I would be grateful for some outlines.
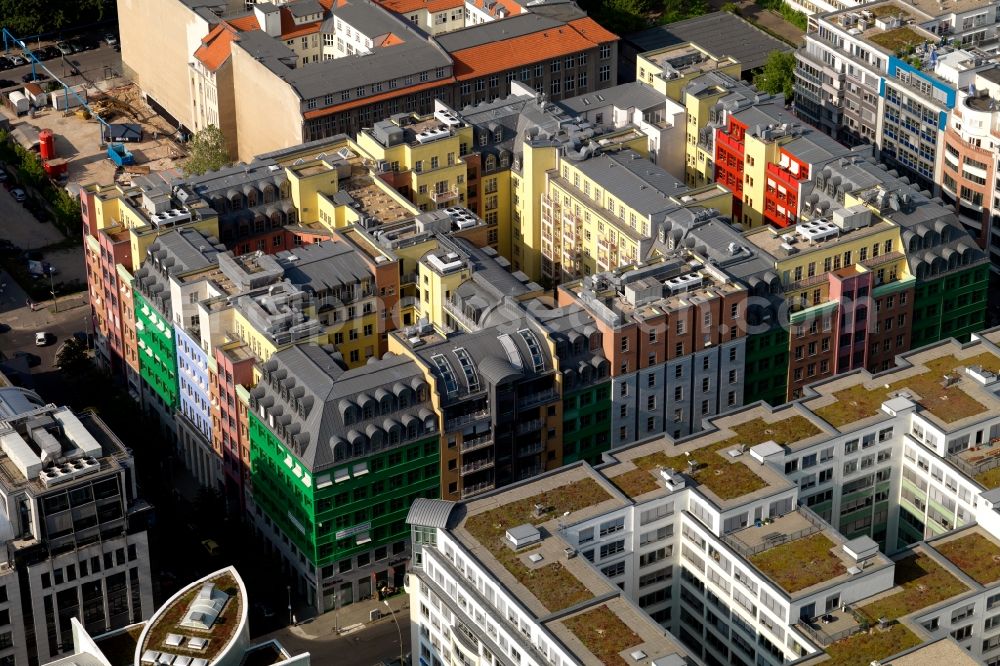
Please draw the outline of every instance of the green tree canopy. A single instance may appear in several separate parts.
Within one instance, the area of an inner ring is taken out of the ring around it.
[[[107,0],[0,0],[0,15],[3,25],[17,37],[22,38],[75,26],[91,24],[102,20],[115,11],[115,3]]]
[[[184,166],[185,172],[189,175],[200,175],[210,171],[217,170],[231,163],[223,134],[217,126],[211,125],[194,134],[188,145],[189,157]]]
[[[754,76],[753,84],[760,90],[772,94],[784,94],[786,103],[791,103],[794,93],[794,82],[795,56],[793,52],[777,51],[772,51],[761,71]]]
[[[74,337],[67,340],[59,349],[56,360],[57,365],[68,375],[72,377],[80,377],[88,374],[94,369],[87,355],[86,344]]]

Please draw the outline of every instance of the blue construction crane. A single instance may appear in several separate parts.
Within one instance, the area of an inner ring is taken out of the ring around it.
[[[11,44],[15,45],[28,60],[32,68],[32,80],[36,79],[36,67],[39,67],[62,86],[68,108],[69,96],[73,95],[90,114],[93,118],[97,119],[102,128],[100,134],[100,145],[105,145],[105,130],[110,127],[88,104],[86,99],[80,95],[39,60],[27,45],[25,40],[20,39],[9,32],[7,28],[2,28],[2,33],[4,45],[4,51],[8,52],[11,48]]]

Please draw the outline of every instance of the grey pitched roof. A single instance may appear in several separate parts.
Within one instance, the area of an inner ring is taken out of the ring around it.
[[[442,34],[434,37],[440,46],[450,53],[460,50],[489,43],[497,42],[562,26],[565,22],[542,16],[536,13],[527,13],[496,21],[488,22]]]
[[[721,11],[653,28],[628,35],[623,38],[640,52],[653,50],[680,43],[693,42],[718,57],[730,56],[740,61],[744,72],[763,66],[772,51],[792,51],[792,46],[766,33],[735,14]]]
[[[291,250],[278,253],[275,258],[283,270],[286,278],[303,289],[315,293],[323,293],[329,290],[352,285],[372,276],[368,266],[358,255],[354,247],[346,243],[323,241],[323,242],[299,246]]]
[[[584,94],[558,102],[556,103],[571,112],[577,114],[605,106],[612,106],[625,109],[634,108],[643,110],[664,105],[666,100],[665,96],[646,84],[639,82],[631,82],[605,89]]]
[[[682,195],[687,189],[684,183],[638,153],[631,150],[624,150],[616,153],[603,153],[576,163],[577,167],[589,178],[600,184],[607,193],[624,202],[641,214],[652,216],[679,207],[670,197]]]
[[[170,306],[170,276],[182,274],[216,265],[218,261],[216,256],[225,249],[220,249],[218,240],[213,237],[207,236],[197,229],[189,227],[178,230],[174,230],[159,237],[147,250],[148,259],[135,274],[136,287],[144,296],[151,297],[161,314],[168,314]]]
[[[429,527],[444,528],[448,527],[449,518],[456,503],[439,499],[417,498],[411,505],[406,520],[407,524]]]
[[[376,431],[384,438],[387,428],[403,425],[412,418],[426,423],[429,417],[435,417],[429,403],[416,400],[416,392],[427,384],[419,367],[409,358],[390,354],[356,369],[344,370],[329,352],[315,344],[301,344],[277,352],[264,365],[265,376],[251,392],[252,398],[270,414],[275,414],[275,425],[281,424],[286,430],[285,440],[298,459],[314,474],[357,456],[370,454]],[[382,399],[390,397],[387,411],[375,407],[372,417],[364,418],[363,406],[371,401],[380,405]],[[407,391],[407,406],[402,408],[396,399]],[[353,446],[359,438],[364,442],[359,450]],[[346,410],[353,410],[351,418],[345,419]],[[381,439],[380,446],[388,446],[387,440]]]
[[[323,14],[324,10],[317,0],[295,0],[284,5],[294,17],[299,18],[314,14]]]

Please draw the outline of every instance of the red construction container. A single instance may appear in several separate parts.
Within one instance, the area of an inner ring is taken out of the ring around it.
[[[43,161],[55,158],[56,154],[54,139],[55,139],[54,133],[48,129],[44,129],[39,132],[39,142],[40,156]]]
[[[68,172],[68,161],[64,158],[52,158],[54,159],[43,161],[43,167],[47,175],[51,178],[58,178]]]

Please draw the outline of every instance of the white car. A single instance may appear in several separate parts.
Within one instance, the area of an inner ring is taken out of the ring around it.
[[[49,333],[45,332],[37,332],[35,336],[35,347],[43,347],[49,345]]]
[[[17,202],[22,203],[26,200],[26,194],[24,190],[20,188],[15,188],[10,191],[12,196]]]

